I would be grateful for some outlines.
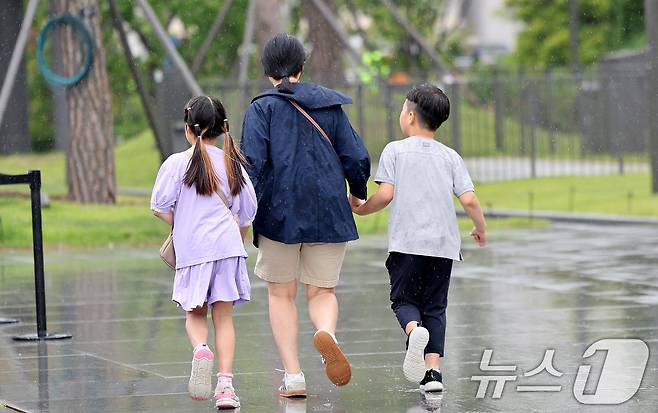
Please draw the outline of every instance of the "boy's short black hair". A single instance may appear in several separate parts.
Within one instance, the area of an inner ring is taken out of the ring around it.
[[[424,84],[415,87],[407,93],[406,98],[409,102],[413,104],[412,110],[416,113],[420,124],[430,130],[435,131],[448,119],[450,112],[450,103],[446,94],[439,88],[433,85],[428,84]]]

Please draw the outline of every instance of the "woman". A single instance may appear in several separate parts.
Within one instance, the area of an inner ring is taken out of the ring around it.
[[[351,377],[351,367],[334,338],[339,310],[335,292],[348,241],[357,240],[358,236],[347,195],[346,179],[351,193],[356,198],[365,200],[370,172],[370,159],[362,140],[353,129],[340,105],[352,103],[351,98],[331,89],[300,81],[307,55],[299,40],[287,34],[279,34],[269,40],[264,49],[261,61],[265,72],[274,88],[254,98],[246,113],[242,131],[241,150],[250,163],[248,170],[258,196],[258,212],[253,224],[254,244],[260,249],[254,274],[268,282],[269,314],[274,337],[285,371],[280,393],[283,397],[306,396],[306,385],[298,357],[298,321],[295,299],[297,291],[297,278],[305,285],[310,317],[316,329],[313,342],[323,358],[328,378],[338,386],[347,384]]]

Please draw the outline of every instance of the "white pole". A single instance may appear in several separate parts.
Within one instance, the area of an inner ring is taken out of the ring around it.
[[[145,13],[145,15],[153,27],[160,42],[165,48],[168,55],[172,60],[174,64],[181,73],[185,82],[192,93],[196,95],[202,95],[203,93],[187,65],[171,42],[168,36],[147,0],[138,0],[138,3]]]
[[[2,123],[7,105],[24,52],[31,26],[35,15],[39,0],[30,0],[19,33],[10,61],[0,94],[0,125]]]

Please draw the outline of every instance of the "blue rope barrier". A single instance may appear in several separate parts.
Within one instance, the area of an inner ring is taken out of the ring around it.
[[[95,49],[95,42],[92,35],[81,20],[71,15],[63,15],[51,18],[39,34],[37,41],[37,60],[40,71],[46,80],[50,83],[57,86],[70,87],[75,85],[87,76],[93,64]],[[69,24],[80,37],[85,49],[83,61],[83,66],[77,74],[69,77],[64,77],[57,74],[49,67],[45,57],[45,46],[48,34],[55,26],[61,24]]]

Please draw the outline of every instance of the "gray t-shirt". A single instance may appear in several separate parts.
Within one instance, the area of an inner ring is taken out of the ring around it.
[[[467,191],[474,191],[474,187],[463,160],[457,152],[439,142],[432,139],[412,136],[403,140],[389,143],[382,153],[375,181],[379,183],[389,183],[395,186],[394,198],[391,207],[388,232],[389,244],[389,252],[397,252],[418,255],[448,258],[461,261],[461,242],[452,195],[459,197]]]

